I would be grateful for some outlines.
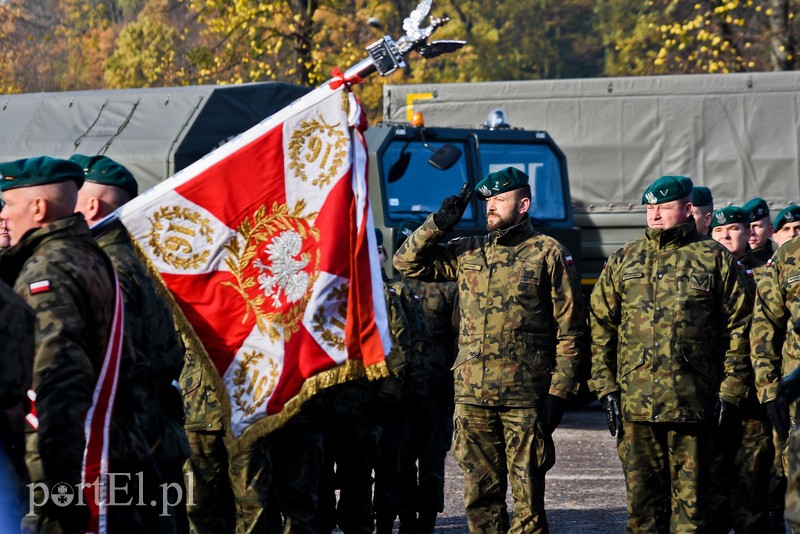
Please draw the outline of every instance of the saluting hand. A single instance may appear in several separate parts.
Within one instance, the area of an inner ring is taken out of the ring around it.
[[[472,187],[468,183],[464,183],[458,195],[447,197],[443,202],[438,212],[434,214],[434,221],[437,227],[444,232],[450,232],[461,219],[468,205],[473,193]]]

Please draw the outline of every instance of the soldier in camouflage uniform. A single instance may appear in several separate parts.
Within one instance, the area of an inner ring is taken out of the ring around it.
[[[137,420],[148,443],[151,453],[152,468],[144,473],[142,494],[146,503],[156,502],[156,506],[142,507],[141,514],[148,531],[167,533],[187,530],[184,501],[164,511],[162,484],[174,484],[184,495],[182,465],[190,453],[188,442],[183,426],[183,402],[177,380],[183,367],[184,351],[179,342],[172,316],[166,303],[157,292],[155,285],[138,258],[126,229],[117,218],[99,228],[93,228],[97,242],[110,258],[118,274],[125,304],[125,328],[132,340],[137,357],[137,378],[145,409]],[[84,184],[78,192],[76,211],[82,213],[89,225],[93,226],[137,195],[138,187],[133,175],[122,165],[104,156],[73,155],[70,159],[83,167],[86,177]],[[170,494],[170,501],[175,500],[176,494]]]
[[[19,522],[24,513],[24,507],[28,502],[22,488],[29,482],[24,460],[24,414],[21,407],[31,384],[31,363],[34,351],[34,318],[33,313],[24,301],[4,282],[0,281],[0,336],[3,340],[0,356],[0,445],[0,532],[12,532],[19,528]]]
[[[628,532],[699,532],[707,528],[706,490],[711,430],[726,433],[741,423],[737,408],[747,396],[747,335],[752,300],[736,261],[720,243],[697,235],[691,212],[692,181],[685,177],[665,176],[652,183],[641,199],[647,206],[647,234],[626,244],[609,258],[591,295],[592,367],[590,386],[606,409],[611,435],[619,434],[618,448],[625,473],[628,499]]]
[[[710,188],[703,186],[694,186],[692,192],[692,215],[695,221],[697,233],[704,236],[709,235],[710,227],[712,221],[711,216],[714,210],[713,203],[713,197]]]
[[[732,527],[738,533],[761,533],[769,531],[769,489],[775,455],[775,450],[772,440],[772,429],[765,411],[758,401],[751,369],[748,378],[748,397],[742,405],[743,422],[741,430],[730,436],[714,435],[719,439],[717,455],[714,459],[714,469],[711,479],[712,489],[710,499],[712,523],[714,531],[728,533]],[[739,207],[728,206],[713,212],[710,226],[712,238],[726,247],[742,266],[749,293],[755,295],[756,278],[764,272],[764,263],[756,259],[748,244],[749,232],[749,214]]]
[[[452,441],[454,404],[453,375],[451,368],[455,360],[458,331],[458,310],[457,287],[455,282],[425,282],[417,278],[406,278],[397,271],[392,279],[404,282],[421,299],[423,312],[431,332],[431,340],[424,348],[423,355],[430,365],[428,392],[421,405],[410,416],[409,439],[401,468],[401,501],[400,524],[401,531],[408,532],[431,533],[434,528],[437,514],[444,510],[444,483],[446,454]],[[400,225],[395,250],[399,249],[407,237],[418,227],[419,223],[407,221]]]
[[[45,156],[0,164],[0,186],[5,204],[0,216],[7,221],[12,246],[0,258],[0,274],[33,310],[36,319],[32,382],[38,419],[38,430],[29,430],[26,439],[26,461],[32,482],[41,482],[51,488],[62,481],[75,489],[81,481],[85,444],[84,415],[92,404],[92,396],[105,356],[113,321],[116,290],[111,262],[94,241],[82,214],[73,214],[79,187],[84,181],[83,169],[74,163]],[[129,385],[134,356],[128,343],[121,362],[110,433],[109,472],[134,474],[141,471],[147,454],[147,444],[135,425],[134,418],[140,407]],[[60,508],[49,498],[43,507],[35,508],[35,517],[24,517],[22,525],[25,532],[77,532],[86,526],[88,509],[76,503]],[[111,532],[138,532],[143,530],[134,506],[108,506],[108,521]],[[42,503],[43,494],[34,496]]]
[[[193,534],[213,534],[233,531],[237,534],[247,534],[264,531],[266,518],[263,512],[263,504],[267,497],[271,473],[270,461],[261,439],[248,450],[234,455],[229,454],[224,442],[225,426],[221,401],[211,378],[216,371],[207,360],[187,348],[184,366],[181,372],[180,383],[184,396],[184,404],[186,419],[184,426],[192,453],[183,466],[186,489],[192,499],[186,503],[190,529]],[[190,346],[186,333],[178,329],[184,346]]]
[[[750,232],[749,244],[756,259],[765,262],[771,258],[774,251],[771,238],[774,232],[770,216],[770,210],[767,202],[757,196],[746,203],[741,207],[748,213],[750,220]]]
[[[778,248],[791,239],[800,235],[800,206],[792,204],[780,211],[773,222],[774,232],[772,238]]]
[[[758,280],[753,318],[750,334],[751,353],[759,399],[765,407],[775,431],[782,440],[780,444],[785,463],[789,459],[786,476],[788,480],[785,505],[785,517],[795,531],[800,531],[800,496],[798,492],[800,476],[800,466],[794,462],[796,451],[786,457],[787,450],[797,451],[798,432],[793,432],[786,447],[782,446],[788,436],[790,426],[796,426],[797,416],[795,406],[790,410],[787,403],[776,400],[780,380],[800,367],[800,333],[796,329],[800,315],[800,239],[791,239],[780,247],[767,265],[765,273]]]
[[[455,408],[455,455],[465,475],[465,506],[471,532],[505,532],[510,528],[505,496],[509,478],[514,502],[511,532],[548,532],[544,503],[545,474],[555,462],[552,433],[560,421],[566,400],[578,391],[576,376],[582,357],[579,349],[586,326],[579,281],[570,255],[557,241],[534,231],[528,212],[531,202],[528,176],[511,167],[487,175],[474,189],[487,202],[487,236],[454,239],[445,244],[439,244],[461,218],[472,194],[466,183],[459,195],[445,199],[439,211],[431,216],[405,242],[394,257],[394,266],[404,275],[432,281],[457,281],[459,293],[459,350],[454,366]]]
[[[383,267],[382,272],[392,335],[398,340],[402,355],[402,362],[394,365],[390,356],[389,362],[393,375],[380,384],[378,398],[382,405],[376,423],[381,429],[378,458],[375,469],[374,504],[377,534],[391,534],[394,522],[400,511],[401,462],[405,455],[409,437],[410,416],[417,411],[427,396],[430,363],[424,356],[425,347],[430,343],[430,329],[424,315],[419,297],[402,281],[389,279]],[[376,228],[379,261],[382,266],[387,258],[382,232]],[[393,391],[387,395],[387,388]]]

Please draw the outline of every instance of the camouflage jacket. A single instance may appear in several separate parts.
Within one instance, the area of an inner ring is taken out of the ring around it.
[[[795,370],[800,363],[800,333],[796,332],[794,326],[800,318],[800,239],[792,239],[779,248],[772,259],[766,265],[764,274],[758,279],[753,317],[750,333],[751,356],[759,398],[762,403],[774,400],[780,379]]]
[[[431,339],[423,349],[424,358],[430,363],[431,371],[429,387],[452,386],[452,372],[451,368],[455,360],[457,348],[458,324],[458,304],[457,287],[454,282],[425,282],[418,279],[405,277],[396,272],[392,280],[404,282],[421,300],[423,313],[430,330]]]
[[[424,358],[424,349],[430,342],[430,329],[422,309],[421,301],[418,295],[407,285],[401,281],[394,281],[386,279],[385,285],[389,287],[389,292],[398,302],[402,310],[408,325],[410,346],[405,350],[406,365],[403,375],[403,389],[406,396],[413,397],[418,400],[426,395],[429,382],[430,368],[430,362]]]
[[[0,274],[31,307],[36,319],[32,385],[35,391],[38,416],[37,446],[47,482],[80,483],[85,442],[84,433],[84,417],[91,404],[94,388],[105,356],[113,315],[115,288],[111,263],[95,242],[82,215],[75,214],[26,233],[20,241],[0,256]],[[141,463],[148,452],[146,443],[135,426],[134,417],[138,406],[129,381],[134,365],[134,356],[128,340],[121,361],[111,429],[110,468],[123,472]],[[38,290],[30,285],[38,282]]]
[[[0,409],[10,408],[18,404],[25,399],[26,392],[31,386],[32,361],[34,350],[34,318],[33,313],[26,303],[6,284],[0,281],[0,336],[3,340],[0,358]]]
[[[755,296],[757,278],[764,273],[765,267],[765,262],[757,258],[751,248],[748,245],[745,255],[738,260],[743,269],[744,274],[747,287],[750,291],[751,295]]]
[[[515,226],[486,235],[452,240],[445,244],[438,244],[445,236],[430,217],[406,240],[394,257],[394,265],[404,275],[428,281],[456,281],[459,294],[459,349],[454,366],[455,402],[488,406],[539,407],[548,392],[565,398],[578,391],[576,375],[581,363],[581,338],[585,335],[586,325],[579,280],[568,252],[555,240],[535,232],[529,218]]]
[[[157,292],[155,285],[138,258],[126,229],[118,219],[96,237],[96,241],[108,256],[117,272],[123,293],[125,309],[125,327],[130,336],[136,356],[136,369],[133,381],[142,391],[144,412],[138,420],[155,458],[162,462],[181,462],[189,456],[189,446],[183,427],[183,404],[179,389],[172,383],[179,378],[183,365],[184,351],[179,342],[173,319],[166,302]]]
[[[666,230],[647,229],[645,235],[626,244],[609,258],[591,295],[590,314],[592,341],[592,365],[590,387],[600,397],[615,391],[621,391],[623,419],[628,422],[686,422],[706,420],[718,397],[738,405],[747,396],[748,350],[747,330],[751,314],[752,298],[746,287],[743,272],[731,254],[719,243],[696,233],[694,221]]]
[[[185,422],[184,427],[186,431],[220,432],[224,430],[224,411],[212,378],[216,370],[201,356],[188,349],[185,354],[185,363],[180,376],[180,384],[184,399]],[[183,344],[188,346],[186,339],[186,334],[178,329]]]

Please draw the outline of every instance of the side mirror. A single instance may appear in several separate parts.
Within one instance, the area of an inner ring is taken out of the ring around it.
[[[459,148],[449,143],[446,143],[436,150],[433,155],[429,158],[428,163],[438,169],[443,171],[448,169],[454,165],[461,156],[462,152]]]

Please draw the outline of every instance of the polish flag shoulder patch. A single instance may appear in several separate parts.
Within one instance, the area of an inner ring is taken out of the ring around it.
[[[33,295],[51,291],[52,288],[50,280],[41,280],[29,284],[30,294]]]
[[[565,259],[567,264],[569,265],[573,265],[574,263],[573,257],[571,255],[567,255]]]

